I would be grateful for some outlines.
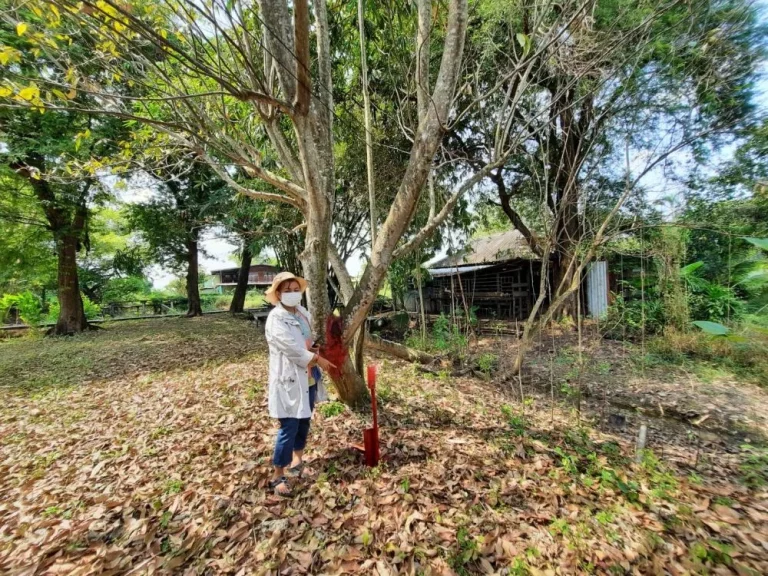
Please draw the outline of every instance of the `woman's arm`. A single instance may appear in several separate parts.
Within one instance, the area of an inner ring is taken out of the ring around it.
[[[314,361],[316,355],[312,352],[306,349],[306,345],[302,339],[296,338],[293,331],[285,323],[280,320],[274,320],[272,324],[268,341],[272,344],[292,362],[302,367],[306,367]]]

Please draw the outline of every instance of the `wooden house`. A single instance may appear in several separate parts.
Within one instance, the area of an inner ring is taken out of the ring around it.
[[[280,271],[278,267],[264,264],[257,264],[251,266],[249,270],[248,283],[248,288],[254,288],[256,287],[265,289],[271,285],[274,278]],[[213,291],[216,293],[223,293],[234,289],[237,284],[239,275],[239,267],[211,271],[213,279]]]
[[[456,313],[461,314],[464,309],[474,309],[478,317],[522,320],[527,317],[537,297],[540,280],[541,261],[530,249],[524,237],[516,229],[498,233],[473,240],[460,252],[431,263],[427,269],[429,277],[425,279],[422,289],[426,314]],[[406,309],[416,313],[419,309],[419,299],[417,287],[413,286],[406,296]]]
[[[541,260],[530,248],[522,234],[516,230],[510,230],[472,240],[461,252],[441,259],[428,265],[428,277],[424,280],[422,290],[426,314],[464,314],[465,310],[474,310],[477,317],[507,320],[526,320],[538,296],[541,278]],[[607,311],[610,299],[610,288],[611,276],[605,261],[590,263],[582,277],[583,314],[595,317],[603,316]],[[405,299],[406,309],[410,312],[419,312],[419,297],[416,284],[412,286]],[[545,298],[542,309],[546,309],[549,301]]]

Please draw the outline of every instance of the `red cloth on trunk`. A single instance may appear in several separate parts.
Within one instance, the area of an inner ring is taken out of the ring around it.
[[[336,368],[329,371],[332,379],[337,380],[340,378],[342,367],[348,355],[348,351],[343,341],[343,321],[339,316],[331,315],[326,322],[325,344],[320,348],[320,355],[336,366]]]

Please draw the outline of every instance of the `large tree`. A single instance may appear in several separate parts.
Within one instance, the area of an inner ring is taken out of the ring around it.
[[[254,257],[258,257],[272,244],[279,245],[280,236],[290,231],[285,229],[275,230],[275,228],[285,226],[287,215],[277,216],[270,210],[273,206],[265,202],[239,197],[234,197],[230,206],[223,209],[222,218],[222,224],[224,228],[235,236],[235,241],[239,243],[237,254],[240,261],[240,266],[237,284],[234,291],[229,311],[234,314],[243,312],[248,286],[249,272]],[[298,275],[301,271],[295,271]]]
[[[5,174],[0,176],[0,294],[21,292],[29,290],[40,294],[43,301],[48,290],[55,291],[57,282],[57,264],[52,237],[47,228],[48,224],[30,187],[22,180],[5,169]]]
[[[462,161],[467,170],[477,171],[487,164],[489,151],[498,145],[499,135],[514,139],[508,160],[488,177],[492,185],[486,197],[496,202],[538,255],[552,259],[553,292],[562,312],[574,313],[573,287],[578,285],[579,253],[619,198],[624,197],[622,188],[640,181],[635,178],[682,150],[700,150],[715,137],[735,130],[749,113],[755,67],[761,52],[754,7],[748,0],[697,0],[694,4],[672,1],[644,3],[599,0],[585,3],[499,3],[494,0],[483,0],[478,4],[484,16],[470,32],[478,84],[500,87],[483,107],[471,108],[474,92],[462,97],[468,111],[447,137],[448,155]],[[508,100],[518,103],[500,123],[499,112]],[[530,206],[537,207],[531,219]]]
[[[84,173],[75,168],[70,172],[66,167],[78,157],[76,148],[82,139],[87,139],[89,163],[94,157],[107,157],[114,152],[115,128],[88,115],[64,113],[41,114],[23,110],[4,114],[0,138],[7,146],[7,152],[0,154],[6,166],[31,192],[52,238],[57,260],[57,295],[60,306],[60,315],[53,330],[54,334],[70,334],[82,331],[87,327],[82,301],[77,259],[79,251],[90,248],[89,220],[92,205],[104,191],[98,176],[86,169]],[[13,193],[7,187],[4,193]]]
[[[44,210],[30,185],[7,168],[0,177],[0,293],[35,292],[45,304],[49,293],[55,296],[57,289],[57,260],[56,249]],[[108,205],[98,205],[90,207],[88,223],[89,250],[78,254],[77,273],[80,289],[91,301],[100,302],[112,284],[131,276],[141,283],[144,273],[143,249],[127,231],[124,211],[107,195],[103,195],[110,201]]]
[[[256,3],[225,0],[187,3],[134,1],[129,5],[112,0],[101,2],[40,1],[17,3],[18,10],[10,12],[13,22],[21,21],[44,37],[71,40],[94,38],[98,46],[93,59],[113,73],[112,86],[127,79],[152,93],[127,109],[109,83],[76,86],[77,76],[65,87],[95,93],[103,100],[102,112],[134,117],[161,130],[170,140],[188,147],[214,167],[222,179],[246,195],[291,205],[301,211],[306,224],[302,266],[310,284],[310,303],[317,333],[323,334],[330,307],[326,286],[330,259],[346,304],[343,313],[345,343],[353,342],[373,303],[399,242],[409,226],[450,116],[460,73],[468,18],[467,0],[449,0],[445,20],[439,11],[417,10],[421,17],[430,19],[420,28],[428,34],[422,43],[440,38],[443,50],[433,84],[427,69],[414,84],[434,89],[417,91],[422,104],[413,129],[413,143],[392,204],[381,222],[366,268],[356,288],[331,241],[336,187],[334,137],[334,117],[346,111],[336,109],[334,99],[335,64],[327,0],[314,1],[312,24],[307,0],[260,0]],[[350,360],[333,377],[341,396],[351,403],[366,397],[366,387]],[[229,167],[236,166],[274,186],[279,192],[258,192],[236,182]],[[266,134],[276,166],[262,164],[263,152],[252,145],[254,133]],[[68,103],[52,96],[45,106],[67,107]],[[23,86],[13,85],[11,97],[18,95]],[[41,41],[40,51],[54,52]]]
[[[187,316],[202,316],[202,307],[199,290],[199,260],[201,235],[205,229],[221,221],[223,208],[231,195],[231,191],[206,165],[191,158],[182,156],[165,165],[152,171],[152,176],[157,183],[156,193],[148,202],[132,205],[129,218],[135,230],[140,231],[155,262],[185,275],[188,305]]]
[[[90,245],[89,226],[90,208],[105,192],[99,173],[118,149],[118,143],[127,131],[119,119],[85,111],[98,107],[98,101],[86,93],[68,89],[60,89],[72,80],[76,65],[82,82],[98,82],[106,72],[87,58],[91,42],[72,44],[47,39],[49,51],[39,49],[40,39],[24,25],[4,14],[0,21],[0,64],[3,70],[3,82],[0,86],[0,95],[10,98],[8,105],[0,109],[0,162],[24,184],[36,201],[52,239],[57,259],[57,293],[60,306],[60,314],[53,334],[70,334],[82,331],[87,327],[83,306],[77,266],[78,253]],[[42,82],[55,87],[56,97],[71,103],[67,110],[45,111],[43,100],[47,95],[41,86]],[[62,59],[71,62],[70,67],[59,66]],[[7,187],[4,193],[13,193]]]

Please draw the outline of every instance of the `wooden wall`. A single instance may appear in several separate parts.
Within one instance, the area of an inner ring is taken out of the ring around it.
[[[454,275],[434,277],[426,284],[429,289],[427,297],[432,300],[430,308],[449,314],[454,306],[459,314],[463,314],[464,302],[468,308],[476,307],[477,317],[484,318],[515,319],[522,320],[527,317],[536,298],[539,284],[540,263],[523,260],[509,262],[480,270]]]

